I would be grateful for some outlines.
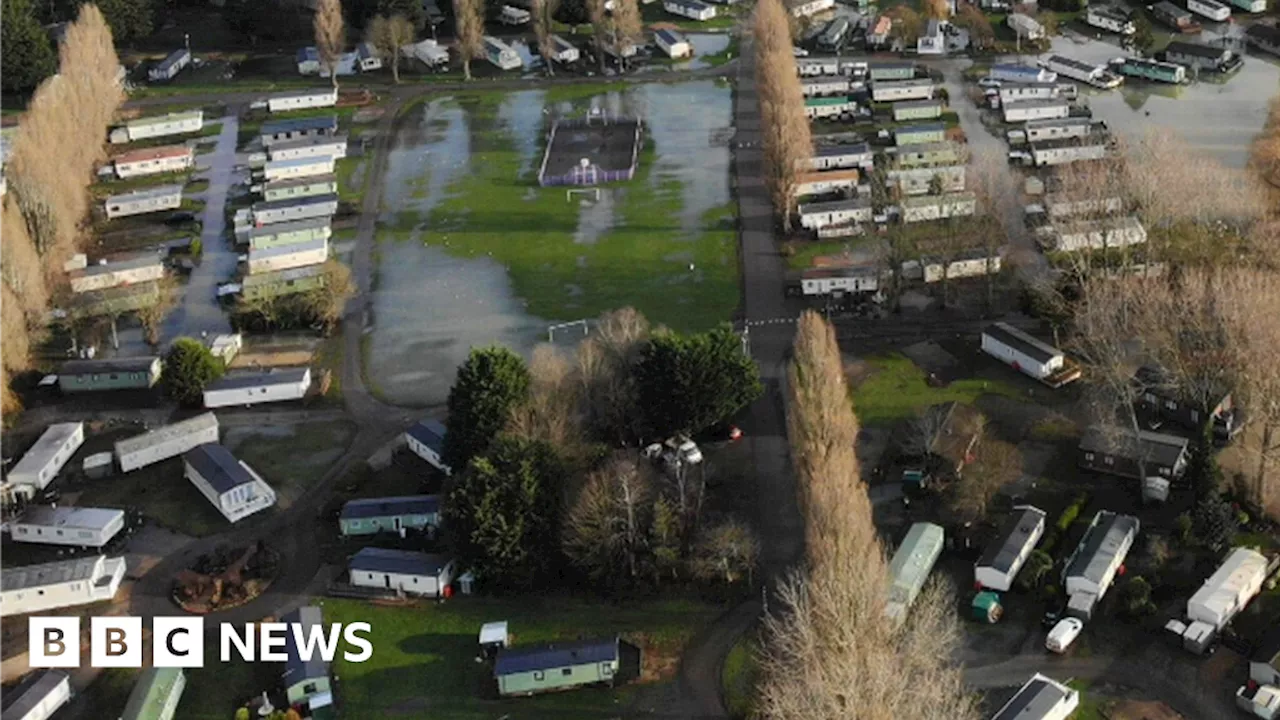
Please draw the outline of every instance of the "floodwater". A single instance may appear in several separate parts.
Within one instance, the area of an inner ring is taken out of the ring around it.
[[[1096,118],[1103,120],[1116,132],[1134,138],[1153,126],[1174,130],[1191,144],[1212,154],[1229,166],[1244,167],[1248,145],[1264,123],[1268,101],[1280,91],[1280,68],[1275,58],[1249,53],[1240,71],[1224,77],[1205,75],[1205,79],[1182,87],[1127,79],[1119,89],[1110,91],[1090,89],[1084,94]],[[1091,63],[1102,63],[1127,54],[1117,46],[1115,36],[1102,35],[1100,39],[1069,33],[1053,39],[1052,52]],[[1199,36],[1190,36],[1188,41],[1239,48],[1240,29],[1236,26],[1221,25],[1218,33],[1207,29]]]
[[[448,97],[424,105],[419,120],[401,125],[386,168],[382,219],[408,232],[409,237],[379,239],[372,323],[366,359],[372,386],[387,400],[403,405],[434,406],[445,402],[457,368],[473,347],[497,343],[527,354],[546,337],[551,320],[530,315],[522,298],[516,297],[504,265],[490,258],[464,258],[448,254],[448,230],[427,228],[427,220],[457,180],[471,171],[471,139],[468,114]],[[708,210],[729,203],[729,149],[723,139],[732,120],[730,91],[710,81],[639,85],[578,100],[549,102],[543,90],[509,92],[496,114],[505,141],[517,150],[525,179],[540,160],[549,116],[579,116],[592,108],[637,115],[646,122],[646,134],[654,148],[648,176],[651,182],[680,187],[683,203],[679,225],[692,235]],[[587,249],[617,225],[617,208],[633,186],[602,187],[599,201],[585,193],[579,198],[579,228],[563,240],[583,246],[579,267],[590,267]],[[422,235],[431,229],[443,245],[426,245]],[[587,291],[570,285],[565,294],[576,299]],[[531,197],[539,191],[531,184],[525,196]]]

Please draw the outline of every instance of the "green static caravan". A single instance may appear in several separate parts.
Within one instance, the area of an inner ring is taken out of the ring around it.
[[[906,146],[899,148],[894,157],[894,167],[899,168],[907,168],[928,167],[955,164],[961,160],[960,153],[954,144],[946,142]]]
[[[1119,73],[1126,76],[1140,78],[1152,81],[1176,84],[1184,83],[1187,79],[1185,67],[1177,64],[1146,59],[1129,57],[1124,59],[1118,66]]]
[[[324,174],[313,176],[268,182],[260,186],[264,201],[274,201],[305,198],[318,195],[334,194],[338,192],[336,174]]]
[[[892,117],[895,122],[899,122],[911,120],[932,120],[941,117],[944,107],[941,99],[929,99],[925,100],[913,100],[894,102],[892,106]]]
[[[548,644],[523,648],[505,648],[499,651],[493,668],[499,695],[507,697],[565,690],[600,684],[612,684],[620,669],[621,659],[619,638]]]
[[[383,532],[398,532],[403,529],[424,530],[438,528],[440,524],[440,499],[438,495],[407,496],[355,499],[344,504],[339,517],[340,531],[343,536],[358,536],[375,534]]]
[[[329,239],[332,233],[330,218],[321,217],[280,223],[253,228],[249,235],[249,245],[252,250],[262,250],[289,245],[308,243]]]
[[[933,523],[914,523],[892,558],[889,568],[891,583],[889,600],[885,611],[890,619],[896,622],[903,620],[909,608],[921,591],[943,548],[944,542],[944,529]]]
[[[120,720],[173,720],[187,682],[182,668],[152,668],[144,670],[130,695],[124,710],[120,716]]]
[[[318,649],[314,645],[306,660],[302,656],[294,632],[287,634],[285,647],[286,659],[282,681],[288,702],[291,706],[307,703],[313,712],[319,708],[332,706],[333,698],[329,664],[321,658]],[[321,608],[317,606],[304,606],[284,616],[281,621],[290,625],[298,624],[304,637],[310,636],[312,632],[322,632],[323,619]]]
[[[254,274],[245,276],[241,284],[242,299],[249,301],[301,293],[325,286],[327,279],[323,264],[300,267]]]
[[[75,303],[70,309],[70,314],[79,318],[101,316],[117,316],[154,305],[161,300],[161,291],[157,281],[147,281],[140,283],[84,292],[75,295]]]
[[[89,392],[119,390],[145,390],[155,386],[161,374],[161,362],[158,357],[147,356],[132,358],[116,358],[101,360],[75,360],[66,362],[58,369],[58,388],[65,393]]]
[[[929,144],[944,142],[946,138],[946,126],[942,123],[925,123],[898,128],[894,133],[895,143],[898,146]]]
[[[868,64],[868,71],[869,79],[873,81],[889,81],[914,79],[918,68],[914,62],[890,61],[875,61]]]

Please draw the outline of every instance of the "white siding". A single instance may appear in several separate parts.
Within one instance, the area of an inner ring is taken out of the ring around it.
[[[22,715],[5,713],[4,720],[48,720],[64,705],[71,700],[71,690],[69,680],[69,676],[64,673],[53,689]],[[13,692],[12,688],[6,692]]]
[[[35,587],[28,587],[0,592],[0,617],[38,612],[105,601],[114,597],[124,576],[126,565],[124,558],[108,558],[100,555],[95,561],[95,571],[91,577]],[[65,561],[73,564],[81,560]]]
[[[70,277],[70,284],[73,292],[78,293],[110,288],[122,285],[161,279],[165,269],[157,257],[156,263],[139,267],[126,267],[111,271],[91,274],[75,274]]]
[[[264,383],[260,385],[222,389],[211,388],[204,391],[204,403],[206,407],[211,408],[257,404],[301,399],[305,396],[311,384],[311,376],[308,368],[301,380],[291,383]]]
[[[350,571],[351,584],[362,587],[398,590],[406,594],[436,597],[440,594],[440,588],[446,586],[451,582],[453,565],[451,563],[442,570],[439,578],[428,575],[412,575],[379,571],[360,570],[354,569]]]
[[[218,425],[212,413],[207,414],[116,443],[116,455],[122,471],[126,472],[182,454],[201,444],[218,442]]]
[[[1066,357],[1060,352],[1048,361],[1042,362],[984,332],[981,337],[981,347],[982,351],[1002,361],[1029,376],[1038,379],[1043,379],[1051,375],[1062,367]]]
[[[117,510],[115,515],[106,523],[96,527],[85,526],[77,527],[62,525],[54,525],[13,521],[10,526],[14,541],[67,546],[101,548],[124,528],[124,513]]]
[[[449,468],[443,463],[439,453],[428,447],[411,436],[406,434],[407,444],[410,450],[433,466],[443,471],[449,472]]]
[[[321,141],[313,143],[292,144],[282,147],[278,144],[269,149],[269,159],[273,162],[301,158],[315,158],[319,159],[332,158],[346,158],[347,138],[343,137],[328,137]]]
[[[328,243],[326,239],[322,244],[282,254],[272,254],[264,255],[257,251],[251,249],[249,255],[249,272],[253,274],[318,264],[325,262],[328,256]]]
[[[152,159],[147,159],[123,162],[117,161],[113,163],[117,176],[122,179],[155,174],[178,171],[192,167],[193,163],[193,153],[189,152],[184,155],[175,155]]]
[[[300,158],[287,160],[269,161],[263,168],[263,177],[268,182],[289,179],[331,174],[335,171],[334,158],[327,156],[316,156],[318,157]]]
[[[284,95],[268,98],[267,103],[269,112],[280,112],[292,110],[323,107],[330,107],[336,105],[337,99],[337,90],[322,90],[309,93]]]
[[[188,463],[184,461],[184,475],[215,508],[230,522],[234,523],[260,511],[268,509],[276,504],[277,498],[275,491],[245,462],[239,461],[240,466],[255,478],[255,483],[239,485],[226,492],[220,494]]]
[[[128,141],[134,141],[162,136],[200,132],[203,128],[203,117],[202,112],[197,111],[193,113],[183,113],[134,121],[126,125],[126,133]]]
[[[52,424],[6,477],[7,482],[14,485],[26,485],[42,490],[52,481],[84,441],[84,427],[82,422]]]

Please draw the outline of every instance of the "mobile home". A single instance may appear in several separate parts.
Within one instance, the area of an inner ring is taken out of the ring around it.
[[[254,223],[260,226],[320,218],[327,219],[333,216],[338,210],[338,194],[329,194],[254,203],[251,207],[251,216]]]
[[[123,510],[115,509],[41,505],[27,508],[20,517],[10,522],[10,530],[13,541],[88,548],[101,548],[124,528],[125,519]]]
[[[263,372],[229,375],[214,381],[207,386],[203,394],[205,407],[211,408],[242,406],[301,399],[305,396],[311,384],[310,368],[273,368]]]
[[[200,415],[159,428],[131,438],[119,441],[115,445],[115,452],[121,471],[127,472],[180,455],[202,444],[218,442],[219,425],[213,413],[207,412]]]
[[[1164,59],[1168,62],[1185,66],[1193,72],[1205,71],[1225,73],[1239,69],[1244,61],[1231,50],[1188,42],[1174,41],[1165,46]],[[1200,0],[1205,3],[1213,0]],[[1189,0],[1194,3],[1198,0]]]
[[[1187,602],[1187,618],[1194,621],[1207,623],[1219,632],[1260,592],[1268,574],[1268,563],[1265,556],[1253,549],[1238,547],[1231,551],[1223,563]]]
[[[925,123],[901,127],[894,131],[894,138],[896,146],[918,145],[943,142],[946,138],[946,124],[940,123]]]
[[[958,193],[964,191],[966,178],[965,174],[966,166],[957,164],[931,167],[895,168],[888,170],[887,176],[891,184],[905,196],[926,195],[934,189],[935,182],[940,182],[942,193]]]
[[[944,543],[944,532],[942,527],[931,523],[914,523],[892,557],[889,568],[891,584],[889,600],[885,612],[892,621],[903,621],[910,607],[922,589],[942,550]]]
[[[1068,117],[1070,113],[1070,105],[1066,100],[1056,99],[1030,99],[1014,102],[1002,103],[1002,110],[1004,122],[1009,123],[1023,122],[1033,120],[1058,119]]]
[[[440,527],[441,505],[439,494],[355,499],[345,503],[339,515],[339,526],[341,534],[346,537],[372,535],[384,532],[397,533],[407,529],[431,532]]]
[[[900,203],[901,221],[906,223],[972,216],[976,210],[976,195],[968,192],[947,192],[944,187],[944,195],[930,195],[919,197],[905,197]],[[962,170],[964,166],[958,166]]]
[[[320,287],[324,287],[327,281],[324,265],[313,265],[277,271],[260,273],[246,276],[241,282],[241,294],[243,299],[250,301],[262,298],[269,298],[305,292]]]
[[[1273,55],[1280,55],[1280,28],[1259,23],[1254,23],[1245,32],[1246,41],[1249,46],[1257,50]]]
[[[836,17],[827,23],[817,41],[820,48],[830,52],[838,51],[843,45],[851,26],[847,17]]]
[[[71,700],[72,694],[68,673],[63,670],[53,669],[35,670],[19,683],[6,691],[0,704],[0,716],[7,720],[49,720],[60,708]]]
[[[41,491],[49,485],[84,442],[84,426],[82,422],[70,422],[50,425],[6,476],[6,480],[13,485],[24,485]]]
[[[336,116],[324,116],[272,121],[263,124],[260,133],[260,139],[264,147],[269,148],[277,144],[311,138],[335,135],[338,129],[338,120]]]
[[[983,588],[1004,592],[1010,590],[1018,573],[1044,533],[1046,513],[1033,506],[1024,505],[1015,507],[995,538],[989,544],[975,566],[975,584]]]
[[[330,156],[315,156],[311,157],[301,157],[285,160],[269,161],[263,166],[262,177],[267,183],[282,180],[333,174],[335,170],[335,159]]]
[[[447,431],[446,427],[438,421],[429,418],[417,422],[406,431],[404,435],[407,446],[412,452],[447,475],[451,473],[451,467],[443,462],[443,449]]]
[[[499,21],[504,24],[509,25],[516,26],[528,24],[531,20],[531,16],[530,12],[522,8],[516,7],[509,5],[503,5],[500,12]]]
[[[1054,224],[1048,234],[1042,235],[1039,239],[1045,248],[1054,251],[1071,252],[1083,250],[1093,250],[1114,249],[1145,243],[1147,238],[1145,229],[1136,217],[1119,217]]]
[[[906,100],[915,100],[932,99],[935,91],[933,81],[927,78],[890,81],[873,81],[871,89],[872,100],[876,102],[890,102]]]
[[[1091,426],[1083,435],[1078,446],[1078,465],[1085,469],[1116,476],[1140,479],[1139,458],[1144,461],[1146,475],[1150,477],[1159,476],[1170,480],[1180,478],[1183,474],[1189,461],[1190,443],[1186,438],[1151,431],[1139,430],[1136,439],[1132,430],[1118,428],[1109,430],[1100,426]]]
[[[1052,83],[1057,81],[1057,73],[1044,68],[1018,64],[998,64],[992,66],[988,74],[991,79],[1002,82],[1033,82]]]
[[[1037,167],[1060,165],[1083,161],[1100,160],[1110,156],[1112,146],[1108,135],[1093,135],[1091,136],[1075,137],[1052,140],[1034,141],[1030,142],[1029,155],[1031,164]]]
[[[1167,374],[1154,367],[1145,366],[1139,368],[1135,374],[1135,381],[1142,390],[1136,404],[1147,413],[1163,421],[1174,423],[1187,430],[1199,434],[1208,427],[1218,440],[1227,440],[1241,429],[1238,410],[1234,403],[1233,394],[1223,385],[1197,387],[1193,397],[1189,397],[1178,390],[1177,385]]]
[[[677,31],[668,29],[659,29],[654,34],[655,43],[670,59],[692,57],[693,50],[691,45],[685,36]]]
[[[510,70],[522,68],[523,62],[520,56],[510,45],[495,37],[486,35],[483,39],[483,49],[486,59],[492,64],[502,70]]]
[[[152,667],[143,669],[118,720],[173,720],[186,685],[186,680],[183,668],[165,667]]]
[[[274,490],[245,462],[236,458],[223,446],[215,442],[198,445],[183,454],[184,475],[192,484],[229,522],[233,523],[274,506],[277,498]]]
[[[308,653],[307,659],[303,659],[295,633],[287,633],[285,647],[286,660],[282,681],[289,705],[308,704],[313,712],[322,707],[333,706],[333,697],[329,663],[323,660],[319,652]],[[322,632],[324,627],[322,609],[316,606],[304,606],[280,618],[287,624],[301,626],[303,637],[309,637],[312,632]]]
[[[834,169],[871,168],[874,158],[874,154],[867,143],[859,143],[832,145],[819,145],[814,148],[814,155],[805,165],[804,169],[815,171],[821,171]]]
[[[498,651],[493,670],[500,696],[507,697],[532,695],[538,693],[558,691],[598,684],[612,685],[621,665],[620,643],[616,637],[608,640],[588,640],[515,648],[503,648]]]
[[[869,79],[873,82],[886,81],[899,81],[915,79],[918,68],[916,62],[904,61],[875,61],[869,63],[867,71]]]
[[[349,562],[348,567],[351,585],[362,587],[393,590],[399,593],[428,597],[440,597],[453,580],[455,564],[452,559],[444,555],[382,548],[367,547],[360,550]]]
[[[1098,602],[1104,597],[1124,561],[1140,530],[1140,524],[1137,518],[1101,510],[1096,515],[1081,541],[1072,554],[1063,572],[1062,579],[1065,593],[1069,598],[1069,612],[1085,620],[1089,620]]]
[[[1014,12],[1007,16],[1006,23],[1011,30],[1020,38],[1030,40],[1042,39],[1046,36],[1045,27],[1028,15]]]
[[[1152,15],[1156,20],[1174,29],[1186,34],[1199,33],[1202,29],[1200,24],[1194,21],[1191,13],[1166,0],[1155,4],[1149,8]]]
[[[138,357],[134,358],[116,358],[101,360],[75,360],[66,362],[59,368],[58,379],[59,389],[64,393],[73,393],[118,390],[136,390],[149,389],[157,383],[161,370],[161,363],[158,357]]]
[[[1267,8],[1267,0],[1228,0],[1228,4],[1246,12],[1258,14],[1265,12]]]
[[[997,322],[984,329],[981,336],[981,348],[983,352],[1003,362],[1018,371],[1038,380],[1047,381],[1063,374],[1068,369],[1065,353],[1005,322]],[[1071,380],[1076,379],[1080,375],[1077,370]]]
[[[148,70],[148,79],[153,82],[164,82],[172,80],[183,69],[189,65],[192,59],[190,51],[185,48],[174,51]]]
[[[1061,84],[1054,82],[1046,83],[1032,82],[1030,83],[1004,83],[994,93],[988,91],[992,101],[998,100],[1001,106],[1011,103],[1030,100],[1048,100],[1057,99],[1063,93]]]
[[[162,116],[143,117],[128,121],[120,128],[112,131],[110,141],[114,143],[133,142],[151,138],[200,132],[203,128],[203,110],[194,110],[167,114]]]
[[[1187,0],[1187,6],[1190,11],[1205,17],[1216,22],[1225,22],[1230,16],[1230,8],[1226,5],[1215,0]]]
[[[180,207],[182,200],[183,186],[175,184],[142,189],[108,197],[104,203],[106,217],[111,219],[176,209]]]
[[[848,294],[873,294],[879,291],[879,271],[874,267],[834,267],[830,268],[813,268],[802,271],[800,275],[800,290],[805,297]]]
[[[301,158],[318,158],[329,157],[338,159],[346,157],[348,141],[346,134],[335,134],[331,135],[314,136],[282,141],[273,144],[267,149],[269,160],[273,162]]]
[[[28,614],[107,601],[113,599],[124,577],[126,566],[125,557],[110,558],[100,555],[25,566],[7,566],[0,570],[0,617]]]
[[[252,228],[248,231],[248,241],[251,250],[259,250],[313,242],[330,239],[332,233],[330,217],[316,217],[306,219],[268,224]]]
[[[1117,69],[1121,74],[1131,77],[1136,77],[1152,81],[1178,84],[1186,81],[1186,67],[1177,64],[1133,57],[1128,57],[1118,64]]]
[[[1092,136],[1105,134],[1105,124],[1086,117],[1070,117],[1062,119],[1028,121],[1023,128],[1026,142],[1035,142]]]
[[[250,275],[262,272],[269,272],[324,263],[328,258],[329,247],[327,238],[319,238],[310,241],[262,248],[260,249],[251,247],[248,256],[248,271]]]
[[[565,64],[571,64],[577,62],[580,58],[580,52],[579,48],[558,35],[551,38],[555,49],[553,58],[558,62]]]
[[[1086,22],[1091,26],[1104,30],[1124,35],[1132,35],[1136,31],[1136,27],[1128,12],[1112,5],[1097,5],[1089,4],[1086,13]]]
[[[810,97],[805,99],[804,106],[806,117],[811,120],[824,119],[834,119],[849,116],[854,110],[857,105],[846,96],[839,97]]]
[[[82,269],[69,273],[69,283],[73,292],[78,293],[161,279],[164,274],[164,267],[158,254],[154,252],[142,252],[124,256],[112,261],[89,265]]]
[[[1109,72],[1104,65],[1094,65],[1058,55],[1051,55],[1044,60],[1040,61],[1040,65],[1044,68],[1065,77],[1105,89],[1112,89],[1121,84],[1123,79]]]
[[[282,180],[265,183],[259,187],[264,200],[268,202],[319,195],[337,194],[337,183],[335,174],[319,175]]]
[[[940,99],[922,100],[894,102],[891,109],[893,120],[899,122],[913,120],[928,120],[940,118],[945,107]]]
[[[1079,706],[1080,699],[1078,690],[1036,672],[995,715],[991,720],[1068,720]]]
[[[846,200],[801,204],[798,209],[801,227],[816,231],[829,227],[850,225],[862,222],[869,222],[873,219],[874,211],[870,198],[855,198]]]
[[[808,17],[813,16],[831,9],[835,6],[834,0],[789,0],[786,4],[791,15],[797,18]]]
[[[148,175],[180,171],[190,169],[194,162],[194,150],[184,144],[134,150],[116,156],[111,160],[117,178],[124,179]]]
[[[860,174],[858,170],[850,169],[848,170],[834,170],[818,172],[799,173],[796,179],[795,192],[796,197],[818,196],[842,193],[850,194],[856,191]]]
[[[800,82],[802,93],[806,98],[819,97],[830,97],[834,96],[847,97],[851,87],[850,81],[847,77],[835,75],[829,76],[803,77]]]
[[[333,88],[323,88],[282,93],[271,96],[266,101],[268,111],[272,113],[326,107],[334,107],[337,103],[337,91]]]

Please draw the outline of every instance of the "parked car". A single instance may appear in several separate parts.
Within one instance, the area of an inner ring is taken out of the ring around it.
[[[990,77],[984,77],[979,79],[977,83],[980,87],[984,88],[999,89],[1002,85],[1001,81]]]
[[[1065,653],[1083,630],[1084,624],[1079,618],[1068,617],[1059,621],[1049,633],[1046,639],[1045,646],[1049,651],[1060,654]]]

